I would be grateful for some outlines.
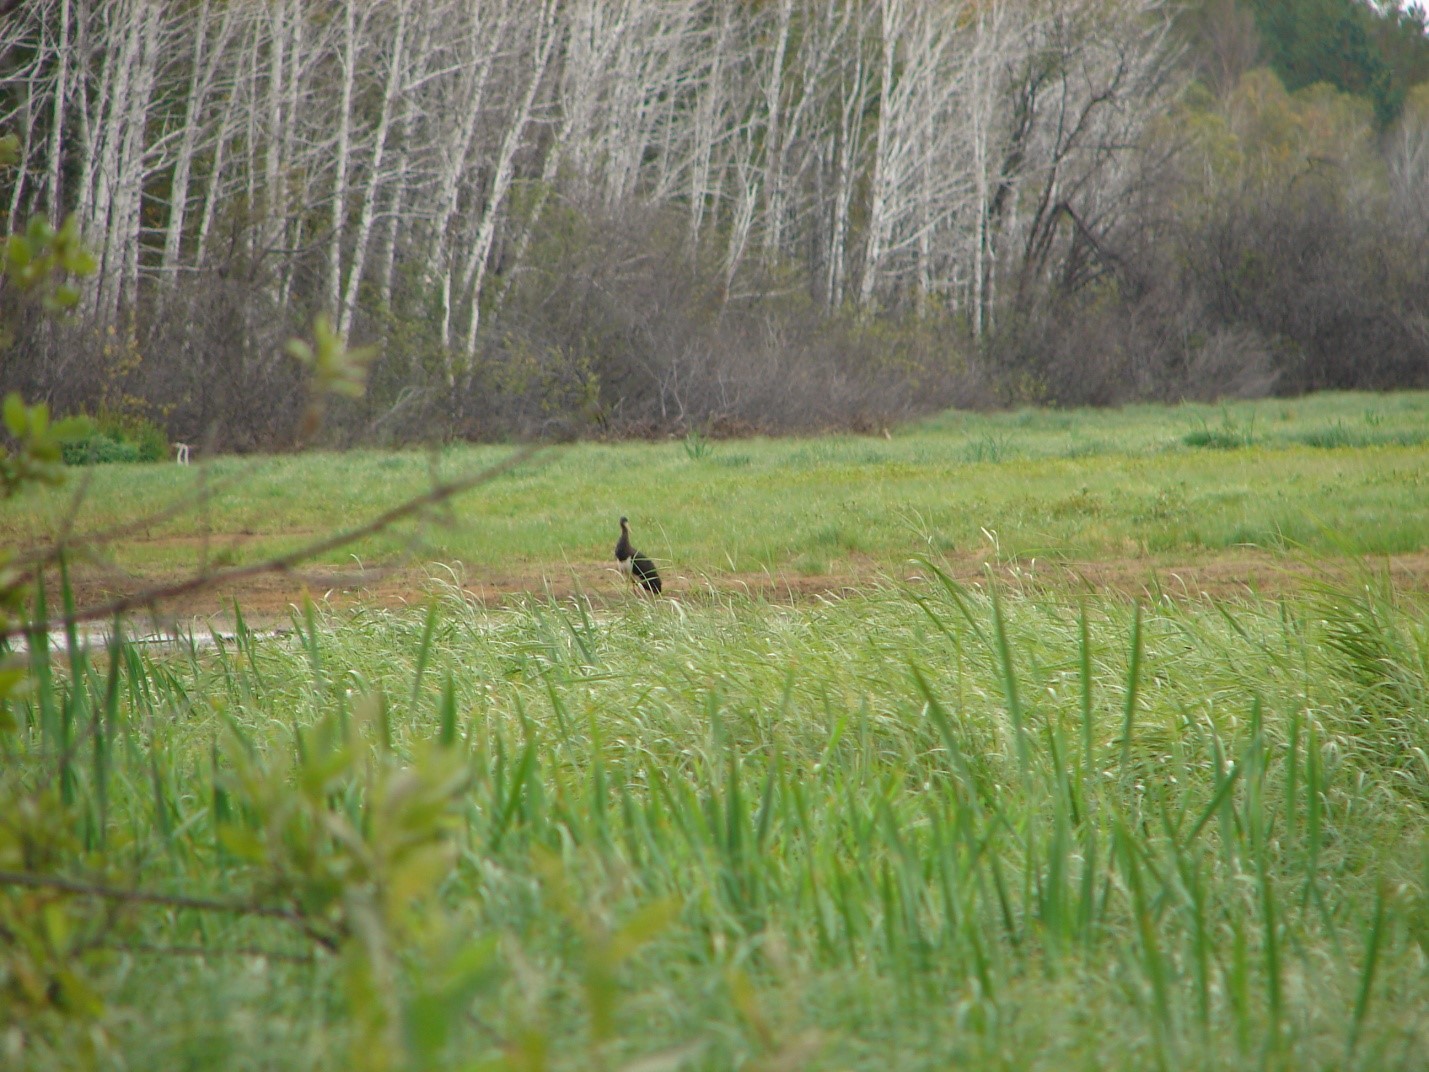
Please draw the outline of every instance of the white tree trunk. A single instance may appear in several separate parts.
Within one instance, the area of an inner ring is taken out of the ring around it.
[[[432,219],[433,248],[427,263],[430,277],[434,275],[440,298],[439,340],[444,353],[444,371],[449,385],[454,385],[456,372],[451,351],[452,303],[455,270],[452,249],[453,231],[462,190],[461,182],[471,157],[484,114],[484,102],[496,55],[496,49],[512,23],[514,11],[511,5],[503,0],[495,14],[495,22],[486,22],[486,8],[478,6],[472,9],[472,23],[467,27],[460,82],[450,109],[453,124],[442,128],[443,150]]]
[[[890,158],[890,144],[893,136],[892,127],[896,121],[894,62],[899,37],[902,31],[902,0],[879,0],[881,65],[879,75],[879,106],[875,129],[866,240],[860,284],[859,305],[866,306],[870,303],[878,275],[887,227],[886,212],[890,186],[897,180],[891,173],[893,162]]]
[[[329,221],[326,300],[327,308],[335,313],[340,308],[344,240],[346,232],[348,187],[352,134],[354,89],[358,73],[359,53],[359,24],[357,8],[361,0],[343,0],[343,30],[339,43],[340,85]]]
[[[828,305],[836,309],[845,302],[847,282],[846,264],[849,253],[851,214],[864,160],[863,119],[867,111],[869,86],[865,43],[868,36],[868,18],[854,4],[853,15],[852,59],[844,61],[847,65],[840,87],[839,123],[833,155],[832,192],[832,220],[829,232],[825,292]]]
[[[525,90],[514,112],[508,117],[506,129],[494,165],[493,175],[477,228],[462,274],[463,290],[470,302],[464,350],[469,355],[474,354],[481,317],[481,297],[497,225],[503,214],[514,173],[514,160],[532,116],[535,100],[546,78],[551,59],[561,34],[555,20],[558,0],[542,0],[540,11],[531,46],[532,59]]]
[[[709,47],[709,69],[695,90],[697,101],[694,112],[694,126],[692,139],[693,159],[690,169],[689,197],[689,247],[692,252],[697,250],[707,207],[717,207],[718,189],[710,183],[716,146],[724,125],[726,108],[724,77],[727,50],[730,39],[731,6],[721,4],[718,28]]]
[[[58,68],[55,81],[48,154],[47,195],[49,219],[58,228],[64,216],[64,193],[62,185],[63,155],[67,147],[63,138],[67,115],[67,106],[70,94],[71,48],[71,0],[61,0],[59,10],[60,28],[58,46]]]
[[[162,29],[163,8],[155,4],[144,4],[139,21],[138,32],[137,66],[131,77],[131,90],[123,118],[124,132],[115,184],[116,190],[115,208],[112,213],[109,244],[118,250],[117,265],[120,275],[120,286],[114,296],[114,312],[127,307],[132,319],[137,310],[141,236],[141,214],[143,190],[148,173],[148,154],[145,142],[145,129],[155,87],[160,48],[159,36]]]
[[[160,299],[175,284],[183,266],[183,246],[190,220],[189,214],[195,157],[200,148],[212,145],[208,113],[210,97],[219,82],[236,21],[233,7],[226,4],[219,25],[210,42],[211,0],[203,0],[198,13],[198,25],[193,42],[192,67],[182,129],[173,167],[164,246],[160,264]]]
[[[347,284],[337,318],[338,334],[345,336],[350,331],[358,300],[358,295],[373,227],[379,190],[384,179],[383,165],[389,130],[398,101],[404,67],[403,47],[406,30],[407,4],[398,4],[389,64],[377,129],[374,135],[372,152],[348,274]]]
[[[786,85],[784,71],[792,21],[793,0],[779,0],[777,25],[774,36],[774,44],[764,81],[765,142],[764,147],[767,212],[763,238],[763,249],[766,257],[778,256],[781,251],[787,194],[786,177],[790,145],[786,131],[793,125],[784,123],[783,100]]]

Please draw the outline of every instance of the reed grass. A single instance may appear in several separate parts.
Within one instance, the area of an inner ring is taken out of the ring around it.
[[[176,895],[329,906],[302,919],[199,911],[176,902],[125,904],[125,947],[78,955],[84,990],[105,1004],[103,1045],[60,1021],[29,1034],[13,1068],[69,1068],[101,1051],[133,1067],[315,1068],[369,1067],[650,1068],[1423,1069],[1429,1061],[1428,856],[1429,615],[1422,601],[1372,577],[1275,602],[1072,600],[1029,589],[960,587],[929,560],[926,585],[886,584],[845,600],[786,606],[719,594],[597,611],[577,600],[484,612],[434,583],[427,606],[403,611],[305,609],[285,636],[239,631],[216,648],[147,655],[129,645],[57,662],[41,640],[31,654],[37,687],[0,740],[5,768],[45,809],[3,829],[53,832],[47,873]],[[363,974],[322,927],[356,917],[351,890],[384,859],[417,891]],[[46,909],[99,948],[115,928],[89,901],[49,890]],[[280,828],[288,874],[253,845]],[[390,985],[388,1021],[370,1012],[377,979]],[[434,796],[437,756],[459,790]],[[450,855],[426,856],[428,822]],[[39,893],[9,888],[7,911]]]

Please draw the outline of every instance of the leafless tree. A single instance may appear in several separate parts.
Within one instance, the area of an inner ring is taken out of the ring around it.
[[[0,203],[13,217],[39,210],[56,220],[74,211],[104,265],[85,311],[97,326],[155,317],[190,284],[248,296],[247,342],[256,342],[274,315],[300,321],[325,310],[342,332],[372,331],[399,298],[428,329],[441,357],[430,363],[456,396],[473,389],[491,318],[532,264],[552,206],[613,220],[629,210],[681,221],[689,270],[710,272],[724,301],[760,301],[770,280],[802,289],[822,308],[960,314],[981,335],[998,308],[1054,280],[1106,270],[1144,132],[1165,101],[1167,10],[1159,0],[615,0],[34,0],[10,11],[0,28],[0,123],[22,135],[25,164],[0,180]]]

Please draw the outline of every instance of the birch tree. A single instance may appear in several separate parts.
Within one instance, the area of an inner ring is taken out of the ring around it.
[[[1127,180],[1135,173],[1129,162],[1138,153],[1137,136],[1164,101],[1166,20],[1156,18],[1157,6],[1130,0],[1110,4],[1100,0],[1064,0],[1041,25],[1041,34],[1030,54],[1037,69],[1035,90],[1017,103],[1027,116],[1027,194],[1020,242],[1017,299],[1024,301],[1034,280],[1045,272],[1062,234],[1062,245],[1090,244],[1105,267],[1106,255],[1099,247],[1110,226],[1104,215],[1116,212],[1128,193]],[[1071,227],[1058,226],[1064,218]]]
[[[920,288],[932,286],[927,260],[931,257],[931,229],[950,201],[946,187],[957,181],[956,159],[942,134],[951,128],[950,104],[963,78],[952,60],[957,27],[964,17],[961,4],[943,3],[914,4],[906,0],[878,0],[881,57],[878,110],[873,141],[868,211],[859,296],[860,305],[869,305],[889,269],[888,261],[911,247],[922,252],[917,259]]]
[[[407,30],[408,5],[398,3],[387,58],[387,70],[376,129],[373,135],[370,158],[367,164],[367,175],[350,262],[347,269],[347,284],[338,313],[337,326],[339,335],[346,336],[351,327],[358,300],[358,291],[362,278],[375,218],[379,190],[386,176],[383,169],[389,132],[399,104],[399,94],[404,74],[404,41]]]
[[[505,129],[491,168],[491,176],[462,275],[463,286],[469,305],[466,335],[466,354],[474,354],[481,316],[481,297],[497,227],[504,214],[513,179],[516,154],[522,146],[538,95],[545,82],[561,33],[555,17],[558,0],[541,0],[539,6],[532,4],[535,15],[530,30],[529,67],[524,73],[524,87],[513,108],[505,117]]]
[[[56,72],[53,93],[47,161],[47,208],[52,225],[59,227],[63,216],[63,192],[62,185],[63,163],[66,146],[64,134],[67,122],[67,107],[70,100],[72,63],[70,44],[73,20],[73,0],[60,0],[57,16],[59,21],[57,45]]]
[[[341,6],[342,30],[338,45],[339,102],[336,120],[336,143],[333,160],[331,197],[329,207],[326,303],[329,309],[336,310],[340,307],[343,251],[347,220],[348,178],[350,168],[354,119],[353,109],[355,89],[362,57],[360,31],[365,24],[368,8],[362,0],[343,0]]]
[[[54,50],[45,11],[40,18],[18,19],[0,29],[0,76],[7,91],[0,101],[0,130],[19,135],[20,161],[9,169],[13,174],[13,185],[3,209],[7,220],[18,219],[35,163],[33,145],[45,98],[49,93],[47,68]]]
[[[78,208],[92,244],[97,247],[100,265],[89,308],[101,324],[113,323],[124,298],[135,298],[138,257],[138,212],[145,175],[145,121],[152,102],[162,8],[141,0],[116,0],[99,8],[91,23],[89,49],[99,43],[102,56],[97,97],[92,108],[82,108],[83,168]]]
[[[232,42],[237,21],[234,4],[224,4],[215,29],[212,0],[202,0],[197,11],[197,27],[193,36],[191,68],[184,105],[180,137],[174,158],[159,282],[161,295],[172,286],[181,268],[181,254],[189,222],[190,192],[196,157],[201,148],[208,148],[211,136],[209,108],[211,96],[224,87],[225,65],[229,59],[228,46]]]
[[[691,152],[689,168],[688,205],[689,246],[693,250],[698,248],[707,209],[719,200],[719,183],[711,177],[718,172],[715,162],[717,146],[724,136],[729,111],[726,93],[725,76],[732,36],[732,8],[728,5],[717,5],[718,10],[704,36],[705,41],[696,53],[708,57],[701,70],[690,72],[691,91],[694,99],[690,144]]]
[[[399,279],[408,279],[448,360],[444,378],[452,385],[480,341],[484,318],[522,271],[548,202],[617,217],[634,205],[681,213],[692,264],[715,264],[728,295],[748,264],[792,271],[823,305],[926,309],[939,300],[964,309],[980,334],[1003,302],[1104,271],[1139,174],[1138,139],[1164,98],[1166,15],[1159,0],[779,0],[747,4],[692,0],[330,0],[184,0],[36,0],[9,9],[0,31],[0,118],[25,136],[26,164],[0,192],[0,207],[14,214],[39,205],[56,219],[73,207],[104,266],[88,310],[103,323],[165,295],[188,271],[220,269],[251,286],[255,309],[330,310],[340,331],[357,329],[370,296],[388,306]]]
[[[864,120],[869,109],[874,83],[871,67],[875,60],[868,50],[877,41],[872,29],[872,16],[877,9],[863,10],[858,0],[853,0],[845,10],[849,21],[846,35],[844,25],[837,28],[841,37],[846,36],[847,43],[838,54],[841,61],[837,82],[837,119],[832,145],[826,147],[822,186],[830,208],[826,243],[826,269],[823,290],[827,304],[835,308],[844,304],[847,284],[847,263],[850,255],[852,211],[866,156]]]
[[[794,0],[777,0],[768,61],[759,68],[763,73],[761,89],[765,135],[763,143],[764,164],[765,216],[762,245],[766,257],[780,254],[788,193],[786,183],[791,141],[790,132],[797,129],[797,123],[786,119],[786,97],[790,81],[786,76],[786,64],[793,24]],[[809,99],[806,93],[799,102]]]
[[[427,278],[439,288],[439,341],[446,355],[446,377],[449,385],[454,384],[456,372],[451,356],[451,338],[456,270],[452,245],[460,200],[485,113],[486,94],[499,55],[517,10],[511,0],[500,0],[496,3],[475,4],[452,15],[453,26],[446,27],[458,44],[451,60],[458,73],[446,83],[450,87],[439,105],[443,119],[433,133],[440,144],[437,184],[431,218],[431,250],[427,263]]]

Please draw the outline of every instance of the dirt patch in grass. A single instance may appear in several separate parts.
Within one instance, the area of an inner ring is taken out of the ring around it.
[[[307,597],[336,609],[360,606],[390,609],[423,605],[432,599],[458,596],[493,608],[530,599],[586,597],[598,607],[642,597],[610,563],[572,563],[525,566],[497,571],[439,563],[382,570],[322,566],[302,571],[261,573],[239,577],[216,577],[203,588],[161,598],[155,605],[159,618],[232,620],[235,602],[252,623],[283,621]],[[1074,598],[1080,593],[1120,593],[1129,598],[1234,599],[1288,595],[1318,581],[1344,582],[1386,573],[1401,590],[1429,591],[1429,550],[1387,557],[1302,559],[1253,551],[1237,551],[1181,561],[1132,556],[1079,562],[1063,560],[995,561],[987,554],[944,559],[939,566],[961,585],[982,586],[993,580],[1011,589]],[[733,598],[755,598],[780,603],[842,598],[884,586],[931,583],[927,567],[913,561],[892,569],[871,560],[854,558],[835,562],[828,572],[810,576],[794,572],[718,572],[701,574],[664,566],[665,597],[690,602],[712,602]],[[191,574],[124,577],[79,568],[71,577],[77,607],[95,609],[138,592],[164,590],[190,580]]]

